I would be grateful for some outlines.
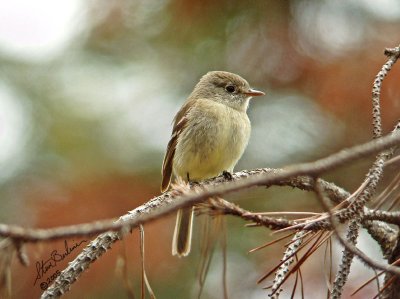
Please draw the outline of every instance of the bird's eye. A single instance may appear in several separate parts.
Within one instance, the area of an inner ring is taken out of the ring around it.
[[[225,88],[226,91],[230,93],[232,93],[236,91],[236,89],[234,85],[227,85]]]

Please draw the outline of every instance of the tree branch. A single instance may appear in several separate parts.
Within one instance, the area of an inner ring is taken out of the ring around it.
[[[391,147],[400,143],[400,135],[396,134],[380,138],[352,148],[343,150],[326,158],[321,159],[311,163],[307,163],[290,166],[280,170],[258,170],[247,172],[239,172],[234,174],[232,181],[227,182],[221,177],[204,181],[200,186],[193,187],[191,191],[183,194],[178,194],[173,190],[153,199],[120,218],[115,226],[108,223],[116,232],[111,232],[103,234],[90,243],[78,257],[68,266],[48,289],[42,294],[42,298],[52,298],[59,297],[69,289],[71,285],[91,263],[97,260],[113,243],[122,238],[124,234],[117,231],[124,228],[126,232],[128,228],[133,228],[184,207],[200,203],[206,199],[222,195],[254,186],[270,186],[274,184],[280,184],[294,177],[307,174],[318,175],[343,165],[348,162],[370,155]],[[30,235],[31,239],[25,236],[25,240],[32,239],[43,239],[43,235]],[[60,235],[53,234],[52,237],[60,237]]]

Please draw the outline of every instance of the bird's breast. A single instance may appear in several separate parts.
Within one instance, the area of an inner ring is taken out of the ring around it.
[[[190,180],[199,180],[216,176],[222,173],[224,170],[231,171],[243,153],[249,139],[250,133],[250,122],[245,111],[239,111],[215,102],[210,105],[204,105],[192,110],[188,117],[188,124],[182,132],[177,145],[174,160],[174,174],[185,179],[189,173]]]

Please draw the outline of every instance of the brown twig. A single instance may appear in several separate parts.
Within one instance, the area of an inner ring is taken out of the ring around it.
[[[400,47],[389,49],[385,49],[384,54],[389,58],[387,62],[383,65],[381,69],[376,76],[373,84],[372,95],[372,103],[373,107],[372,111],[373,117],[373,134],[374,138],[378,138],[382,136],[382,130],[380,110],[380,98],[382,83],[386,76],[398,59],[400,55]]]
[[[294,257],[298,251],[298,250],[302,243],[305,232],[301,231],[294,235],[293,239],[297,241],[292,242],[287,248],[282,259],[286,261],[280,265],[276,272],[272,287],[271,292],[270,298],[278,298],[281,291],[282,291],[281,286],[286,279],[287,279],[287,275],[290,269],[289,270],[290,265],[294,262]]]

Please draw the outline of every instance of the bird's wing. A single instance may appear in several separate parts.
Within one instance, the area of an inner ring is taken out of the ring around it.
[[[174,120],[173,131],[172,130],[171,138],[167,146],[167,150],[164,159],[162,169],[162,178],[161,191],[163,192],[167,190],[170,184],[173,170],[173,161],[177,144],[181,133],[187,125],[188,121],[188,113],[193,105],[193,101],[189,101],[185,103],[177,114]]]

